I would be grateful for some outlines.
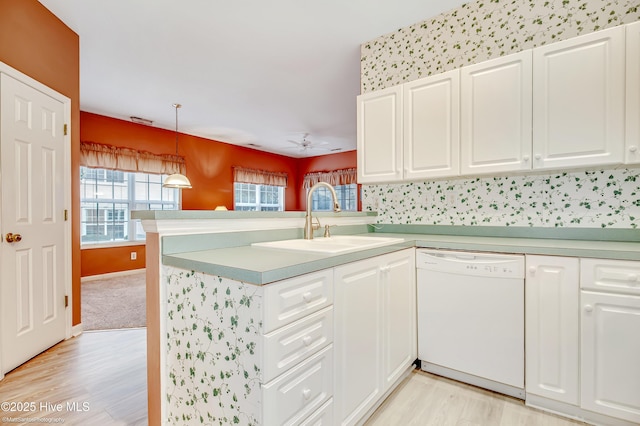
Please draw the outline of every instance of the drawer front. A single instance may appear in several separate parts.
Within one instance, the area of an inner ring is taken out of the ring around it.
[[[263,386],[264,394],[264,425],[298,425],[331,398],[333,385],[332,344],[307,360]]]
[[[332,399],[327,402],[319,409],[306,419],[299,425],[303,426],[334,426],[333,415],[333,408]]]
[[[333,304],[333,271],[330,269],[305,275],[265,286],[264,297],[264,314],[263,333],[268,333],[280,327],[293,322],[311,313]]]
[[[264,359],[263,382],[268,382],[331,343],[333,339],[333,307],[327,307],[302,319],[278,329],[264,336]]]
[[[640,295],[640,261],[622,261],[603,259],[581,259],[581,288],[584,290],[591,290],[605,292],[609,292],[624,293],[634,295]]]

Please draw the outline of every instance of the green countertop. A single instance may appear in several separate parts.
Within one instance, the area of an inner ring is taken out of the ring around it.
[[[626,260],[640,260],[640,243],[632,241],[573,240],[567,239],[480,236],[374,232],[365,235],[372,236],[404,238],[403,243],[338,255],[330,255],[305,252],[284,251],[247,245],[168,254],[162,255],[163,264],[189,270],[193,270],[258,285],[262,285],[296,276],[411,247],[506,253],[602,258]]]

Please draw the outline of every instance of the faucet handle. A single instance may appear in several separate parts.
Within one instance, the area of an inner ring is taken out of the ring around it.
[[[312,223],[311,225],[313,230],[316,230],[320,228],[321,226],[320,222],[317,216],[315,217],[313,217]],[[313,223],[313,221],[314,220],[318,223]]]

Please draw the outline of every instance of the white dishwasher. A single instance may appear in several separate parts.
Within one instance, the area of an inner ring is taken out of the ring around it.
[[[524,399],[524,256],[425,249],[420,249],[416,252],[418,324],[418,356],[423,370],[505,394]]]

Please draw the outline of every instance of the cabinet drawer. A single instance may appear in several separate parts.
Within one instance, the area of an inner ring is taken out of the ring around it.
[[[333,342],[333,307],[328,307],[300,320],[280,328],[275,331],[264,336],[264,360],[263,381],[268,382],[329,344]]]
[[[265,286],[264,297],[264,314],[263,333],[268,333],[280,327],[293,322],[311,313],[333,304],[333,280],[332,269],[305,275]]]
[[[330,399],[319,409],[301,423],[300,426],[334,426],[333,417],[333,399]]]
[[[609,292],[623,293],[635,295],[640,295],[640,262],[632,261],[622,261],[603,259],[581,259],[581,288],[585,290],[591,290]]]
[[[297,425],[325,403],[332,395],[333,382],[332,353],[333,346],[331,345],[264,386],[264,425]]]

